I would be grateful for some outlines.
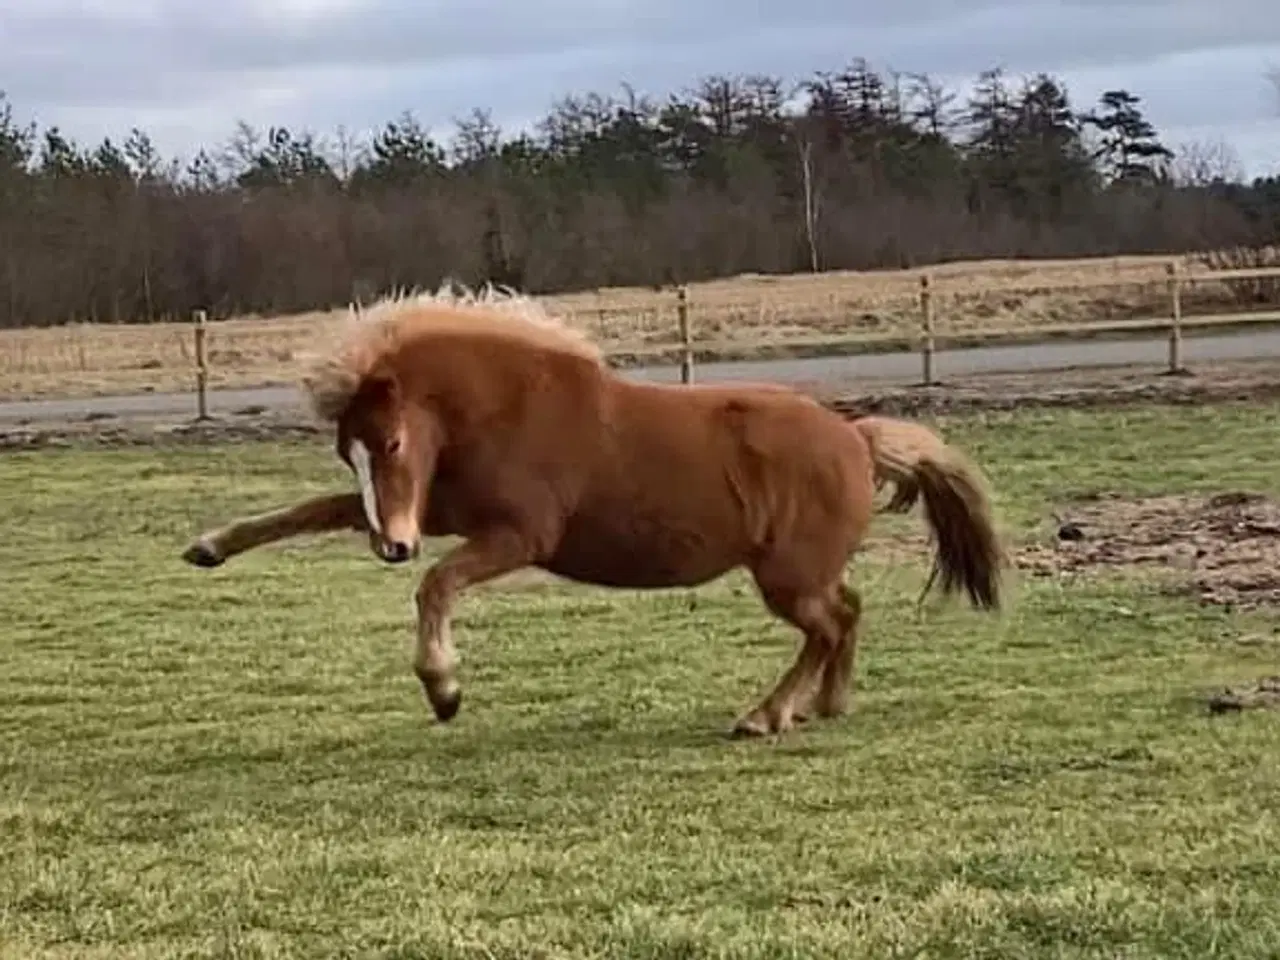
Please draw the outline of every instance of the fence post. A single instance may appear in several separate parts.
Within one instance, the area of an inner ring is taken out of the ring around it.
[[[934,385],[934,355],[935,351],[934,332],[934,306],[930,275],[922,274],[920,278],[921,342],[922,379],[924,387]]]
[[[682,384],[691,384],[693,379],[693,362],[692,337],[688,303],[687,287],[682,284],[677,290],[677,307],[679,330],[682,348],[682,354],[680,367]]]
[[[194,348],[196,367],[197,409],[197,420],[209,420],[207,401],[207,390],[208,374],[206,345],[207,321],[207,314],[205,310],[195,310],[194,315]]]
[[[1166,266],[1171,307],[1171,321],[1169,330],[1168,351],[1169,374],[1176,374],[1185,372],[1182,362],[1182,324],[1181,281],[1178,261],[1171,261]]]

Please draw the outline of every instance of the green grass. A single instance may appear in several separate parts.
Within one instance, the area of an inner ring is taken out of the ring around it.
[[[183,567],[176,555],[194,531],[240,513],[348,482],[326,444],[9,454],[0,467],[0,958],[857,957],[1266,958],[1280,951],[1280,715],[1258,712],[1210,719],[1202,702],[1206,688],[1276,671],[1275,618],[1206,609],[1160,594],[1145,577],[1021,582],[1003,620],[950,605],[917,621],[910,613],[926,564],[889,566],[877,548],[854,571],[868,603],[855,714],[769,743],[725,740],[728,724],[789,662],[794,641],[736,576],[699,591],[638,594],[546,585],[476,592],[458,610],[465,703],[453,725],[435,726],[407,664],[414,571],[382,567],[360,541],[335,538],[251,552],[214,572]],[[1275,451],[1280,407],[1007,414],[947,422],[947,429],[988,467],[1011,533],[1031,536],[1055,499],[1083,488],[1143,492],[1280,487]]]

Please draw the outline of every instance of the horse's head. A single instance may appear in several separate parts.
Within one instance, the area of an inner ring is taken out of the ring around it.
[[[388,563],[403,563],[417,556],[421,538],[421,525],[435,452],[429,424],[423,414],[405,402],[396,380],[388,375],[376,375],[366,379],[337,422],[337,454],[354,472],[361,492],[373,553]]]

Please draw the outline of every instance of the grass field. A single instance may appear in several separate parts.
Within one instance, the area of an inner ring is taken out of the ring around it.
[[[349,482],[325,443],[9,454],[0,458],[0,571],[0,958],[45,958],[832,957],[1274,958],[1280,939],[1280,713],[1206,714],[1206,690],[1275,671],[1280,646],[1273,612],[1240,613],[1168,596],[1149,575],[1022,580],[1003,620],[949,605],[916,621],[909,610],[926,568],[900,537],[916,519],[893,518],[853,573],[868,601],[855,714],[769,743],[725,740],[731,719],[785,667],[794,642],[735,577],[695,592],[613,593],[522,579],[475,593],[458,612],[465,704],[453,725],[434,726],[407,663],[414,572],[380,566],[362,543],[337,538],[250,553],[213,572],[182,567],[176,556],[193,532],[235,514]],[[1074,490],[1280,492],[1275,446],[1280,406],[998,413],[944,424],[988,468],[1010,536],[1041,536],[1049,508]]]
[[[921,328],[918,274],[906,270],[738,277],[690,286],[691,332],[696,343],[721,355],[750,357],[767,342],[771,348],[792,350],[833,338],[858,341],[864,346],[915,343]],[[934,268],[937,334],[1023,336],[1055,332],[1083,324],[1168,316],[1171,304],[1164,280],[1167,257],[1124,257],[1058,261],[1014,260],[952,263]],[[76,396],[118,392],[189,390],[194,386],[194,352],[191,324],[182,322],[139,325],[86,325],[0,332],[0,399]],[[213,387],[250,386],[292,381],[295,359],[330,315],[317,313],[278,318],[250,317],[215,323],[209,330],[208,353]],[[677,342],[676,297],[670,290],[621,288],[546,298],[551,309],[593,334],[611,353],[624,359],[644,358]],[[1186,315],[1243,310],[1239,291],[1216,281],[1189,286],[1182,295]],[[1188,270],[1204,267],[1187,258]]]

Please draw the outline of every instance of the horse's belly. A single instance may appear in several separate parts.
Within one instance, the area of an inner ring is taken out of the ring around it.
[[[684,529],[654,525],[648,528],[634,521],[625,529],[611,528],[610,524],[570,523],[553,557],[540,566],[559,576],[585,583],[622,588],[653,589],[697,585],[717,578],[745,561],[747,554],[736,536],[718,537],[710,530]]]

